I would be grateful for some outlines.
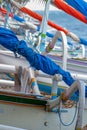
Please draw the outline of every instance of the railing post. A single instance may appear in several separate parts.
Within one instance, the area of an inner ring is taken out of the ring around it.
[[[51,97],[52,95],[51,99],[53,99],[57,98],[58,85],[58,81],[59,83],[62,79],[61,75],[57,75],[57,74],[53,76],[52,80],[52,84]]]

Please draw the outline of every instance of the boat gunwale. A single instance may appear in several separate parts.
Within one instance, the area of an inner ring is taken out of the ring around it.
[[[31,94],[27,94],[16,92],[1,91],[0,91],[0,102],[7,102],[21,104],[29,105],[42,106],[46,106],[47,102],[48,101],[44,98],[40,98],[39,95],[35,95],[37,96]]]

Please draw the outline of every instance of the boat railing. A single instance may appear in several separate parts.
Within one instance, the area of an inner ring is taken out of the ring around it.
[[[8,65],[4,64],[0,64],[0,73],[10,74],[10,77],[12,77],[13,75],[14,79],[15,80],[10,80],[6,79],[6,76],[5,79],[0,79],[0,85],[3,86],[7,86],[14,87],[14,90],[17,91],[25,93],[30,91],[28,90],[32,90],[33,94],[40,95],[40,93],[37,82],[34,76],[34,70],[33,72],[32,68],[28,68],[27,70],[27,68],[23,68],[20,66]]]
[[[46,54],[49,53],[54,47],[59,37],[60,38],[62,39],[62,45],[63,51],[62,52],[63,58],[62,63],[63,61],[62,66],[62,67],[65,71],[67,67],[67,38],[64,32],[60,31],[57,31],[54,36],[53,38],[46,48],[42,54],[44,55],[48,55]]]
[[[85,45],[83,41],[83,44],[81,44],[82,42],[79,37],[75,34],[71,32],[69,32],[69,37],[72,38],[75,42],[80,43],[80,49],[82,49],[82,55],[81,55],[81,58],[85,58],[86,55],[85,53],[87,52],[85,51]],[[85,42],[87,42],[85,41]],[[84,40],[83,40],[84,41]]]
[[[81,45],[82,51],[82,58],[85,58],[86,56],[85,51],[86,53],[85,46],[83,45]]]
[[[78,106],[78,110],[76,124],[76,130],[79,129],[83,128],[82,127],[83,121],[83,116],[85,105],[85,85],[84,81],[81,81],[77,80],[71,85],[72,86],[67,89],[64,89],[66,90],[62,93],[61,94],[59,97],[53,100],[49,100],[47,106],[47,110],[50,111],[54,108],[57,107],[58,107],[59,110],[60,104],[61,101],[65,101],[69,99],[78,89],[79,91],[79,97]]]

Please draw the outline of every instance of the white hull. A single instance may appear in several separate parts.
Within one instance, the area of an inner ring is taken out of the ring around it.
[[[7,126],[13,127],[20,128],[20,130],[24,129],[27,130],[56,130],[60,129],[69,130],[75,130],[75,128],[77,116],[75,118],[74,122],[69,126],[63,126],[60,122],[58,115],[58,113],[54,112],[49,112],[45,110],[45,107],[41,107],[40,105],[32,104],[31,106],[31,103],[26,105],[22,103],[17,103],[18,99],[16,100],[14,100],[15,97],[13,97],[13,98],[14,102],[8,101],[11,99],[12,101],[12,98],[8,97],[10,96],[5,94],[3,96],[1,92],[0,103],[0,124]],[[18,66],[27,67],[27,68],[29,67],[29,63],[23,57],[21,58],[15,58],[13,55],[13,53],[7,54],[0,53],[0,63],[3,64],[13,65]],[[62,109],[65,110],[61,113],[62,115],[62,119],[65,124],[70,124],[73,119],[75,113],[75,109],[74,108],[68,109],[64,109],[66,108]],[[87,105],[86,103],[84,113],[83,126],[86,125],[87,121]],[[44,80],[42,75],[40,81],[48,83],[47,82],[49,78],[50,82],[51,84],[52,82],[52,81],[51,77],[48,77],[47,80]],[[17,96],[16,98],[19,98],[21,96],[19,94],[19,97]],[[22,100],[22,96],[21,98],[20,102]],[[39,78],[41,77],[37,77],[37,79]],[[44,78],[46,78],[45,75]],[[7,98],[5,97],[6,95],[7,97]],[[6,129],[7,128],[3,129],[6,130]],[[25,99],[24,96],[23,98]],[[4,100],[1,100],[2,99]]]
[[[67,58],[67,70],[71,72],[75,72],[76,74],[76,72],[82,74],[87,74],[87,60],[81,59],[83,60],[78,59],[80,60],[77,60],[69,58],[68,60]],[[62,62],[62,57],[61,57],[54,55],[50,55],[48,56],[56,62],[56,63],[62,67],[63,61]]]
[[[9,104],[11,105],[0,104],[0,124],[7,125],[13,127],[21,128],[19,130],[25,129],[28,130],[55,130],[53,129],[57,130],[61,130],[59,129],[66,130],[75,130],[76,118],[75,119],[73,123],[71,124],[73,125],[68,126],[64,126],[61,124],[60,123],[59,118],[57,113],[51,112],[46,112],[45,110],[37,108],[31,107],[13,105]],[[75,113],[75,112],[74,108],[70,108],[72,109],[64,109],[68,111],[63,113],[62,114],[62,119],[65,124],[70,123],[72,120]],[[87,121],[87,108],[84,112],[84,115],[83,126],[86,125]],[[9,130],[5,128],[5,129],[3,130]],[[17,130],[15,129],[10,129],[13,130]],[[0,129],[1,130],[2,130],[4,129]]]

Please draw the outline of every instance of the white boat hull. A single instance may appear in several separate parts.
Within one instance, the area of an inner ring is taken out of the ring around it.
[[[8,126],[20,128],[20,130],[22,129],[31,130],[56,130],[60,129],[69,130],[75,130],[76,120],[78,118],[75,118],[74,122],[69,126],[63,126],[60,122],[58,115],[58,113],[54,112],[47,112],[43,107],[34,105],[25,105],[21,103],[17,103],[17,99],[15,104],[8,101],[0,101],[0,124],[6,125]],[[23,58],[15,58],[11,52],[10,56],[9,54],[4,54],[0,53],[0,63],[3,64],[15,65],[16,66],[29,67],[29,63]],[[63,109],[62,115],[62,119],[65,124],[67,125],[67,123],[70,124],[73,119],[75,113],[75,109],[73,108],[69,109]],[[86,104],[84,112],[83,126],[86,125],[87,121],[87,104]],[[47,82],[47,80],[42,80],[43,78],[42,76],[40,80],[41,82],[41,79],[43,83],[43,81]],[[50,83],[52,83],[51,79],[49,76]],[[6,96],[5,93],[3,96]],[[2,97],[2,93],[1,96]],[[7,99],[9,99],[8,97]],[[38,80],[38,77],[37,78]]]
[[[4,104],[0,104],[0,124],[7,125],[12,126],[10,127],[15,127],[20,128],[20,130],[24,129],[29,130],[55,130],[53,129],[58,130],[62,129],[65,130],[75,130],[76,121],[76,117],[73,123],[69,126],[63,126],[60,122],[58,115],[58,113],[52,112],[46,112],[45,110],[37,108],[25,106],[21,106]],[[68,112],[62,112],[62,119],[65,124],[67,124],[71,122],[74,116],[75,112],[74,108],[73,108],[69,110],[68,109],[64,109]],[[83,126],[86,125],[87,121],[87,109],[85,109],[84,114]],[[3,130],[7,130],[9,129],[5,129]]]

